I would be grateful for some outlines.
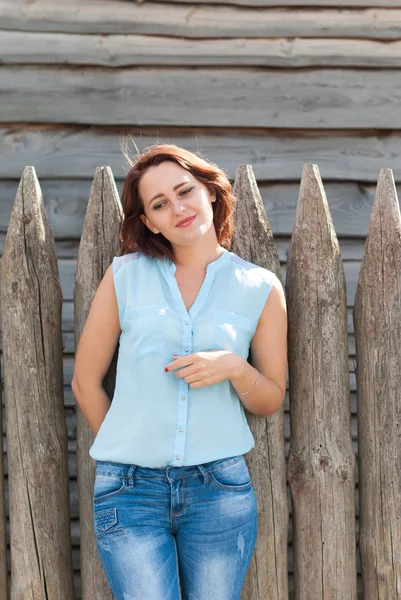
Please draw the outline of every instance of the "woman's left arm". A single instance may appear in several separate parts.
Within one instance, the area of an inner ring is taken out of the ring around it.
[[[229,378],[245,408],[256,415],[267,417],[272,416],[281,406],[284,400],[286,387],[287,353],[287,313],[285,295],[281,282],[275,277],[268,297],[259,319],[257,328],[251,342],[252,367],[244,358],[238,356],[239,361],[234,364]],[[241,394],[250,390],[249,393]]]

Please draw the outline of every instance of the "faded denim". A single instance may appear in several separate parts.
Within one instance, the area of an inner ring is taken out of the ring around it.
[[[93,527],[99,555],[107,578],[116,600],[240,600],[244,580],[255,545],[258,528],[258,513],[255,493],[243,454],[192,466],[152,468],[97,460],[93,499]]]

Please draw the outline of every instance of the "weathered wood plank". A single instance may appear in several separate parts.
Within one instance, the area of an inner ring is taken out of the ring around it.
[[[304,163],[316,161],[325,180],[349,180],[375,183],[382,166],[393,169],[395,179],[401,182],[401,133],[397,131],[383,134],[369,131],[331,131],[301,130],[225,129],[221,128],[207,129],[136,127],[90,127],[71,125],[14,125],[0,127],[0,179],[18,179],[26,165],[34,165],[42,182],[46,179],[75,178],[92,178],[97,166],[106,164],[112,167],[115,178],[120,179],[125,176],[125,161],[120,148],[120,140],[131,133],[138,147],[142,148],[155,143],[174,143],[195,152],[201,152],[205,157],[221,166],[233,181],[237,164],[251,164],[259,184],[263,181],[299,181]],[[129,147],[134,150],[132,142]]]
[[[258,37],[262,38],[293,37],[339,38],[350,37],[391,40],[401,38],[401,10],[394,8],[390,10],[373,8],[347,9],[328,8],[317,10],[302,8],[260,8],[256,11],[252,8],[225,5],[213,6],[208,5],[188,6],[172,3],[165,3],[162,11],[158,3],[135,3],[94,0],[90,2],[73,2],[57,4],[50,0],[39,0],[23,4],[2,0],[0,4],[0,18],[1,28],[7,30],[69,32],[74,33],[131,34],[158,35],[191,38],[205,38]]]
[[[206,40],[137,35],[92,35],[65,33],[2,31],[0,37],[0,64],[42,64],[87,65],[118,67],[150,65],[159,66],[256,66],[298,68],[323,66],[338,67],[353,67],[384,68],[401,66],[401,41],[386,42],[361,39],[291,39],[287,38],[275,39],[246,39],[242,37],[231,39],[214,39]]]
[[[311,0],[302,0],[302,6],[309,7],[334,7],[377,7],[382,8],[389,7],[401,7],[401,0]],[[220,0],[215,4],[220,4],[237,6],[260,7],[291,7],[289,6],[299,7],[301,0]],[[193,0],[175,0],[179,3],[186,4],[193,4]],[[211,4],[211,0],[197,0],[197,4]],[[158,2],[171,2],[171,0],[158,0]]]
[[[361,261],[363,256],[364,251],[365,239],[351,239],[341,238],[339,241],[342,258],[344,260],[357,260]],[[73,243],[63,240],[55,241],[57,257],[61,259],[76,259],[78,254],[79,242],[73,239]],[[288,250],[290,243],[290,237],[283,237],[274,239],[279,253],[280,262],[286,263],[288,256]],[[0,233],[0,254],[1,254],[4,242],[5,233]]]
[[[30,67],[15,68],[4,66],[0,68],[0,88],[3,92],[0,107],[0,122],[75,123],[141,126],[150,125],[226,127],[270,127],[330,129],[340,128],[344,129],[401,128],[401,77],[396,77],[393,70],[370,71],[349,69],[294,70],[236,69],[133,68],[129,69]]]
[[[90,180],[73,180],[41,180],[41,187],[53,235],[57,239],[66,239],[79,241],[82,230],[91,184]],[[325,188],[337,235],[351,237],[362,238],[366,236],[375,193],[375,186],[352,183],[325,183]],[[263,183],[259,184],[265,209],[275,237],[292,235],[299,189],[299,183]],[[7,230],[13,203],[18,185],[15,181],[0,181],[0,232],[4,234]],[[117,182],[117,189],[121,192],[122,180]],[[401,184],[397,188],[400,195]]]

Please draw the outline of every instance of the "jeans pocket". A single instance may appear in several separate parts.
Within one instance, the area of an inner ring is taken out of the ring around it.
[[[224,463],[214,468],[209,474],[211,481],[216,487],[227,490],[236,491],[242,491],[250,489],[252,487],[252,483],[245,459],[242,457],[241,459],[233,463],[224,464]]]
[[[114,475],[105,475],[97,473],[95,479],[93,491],[93,503],[97,503],[108,499],[116,496],[123,492],[126,487],[126,477]]]
[[[95,512],[93,516],[94,520],[94,532],[96,537],[101,539],[115,537],[119,537],[125,535],[124,529],[115,527],[118,523],[117,514],[117,510],[114,506],[114,508],[107,509]]]

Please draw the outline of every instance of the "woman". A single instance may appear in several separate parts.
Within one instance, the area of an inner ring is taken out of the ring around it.
[[[96,292],[76,353],[73,388],[78,403],[96,439],[88,452],[97,463],[93,500],[93,523],[98,552],[116,600],[238,600],[257,537],[258,522],[256,496],[243,455],[255,446],[243,409],[265,418],[281,407],[286,388],[287,324],[284,291],[278,278],[270,271],[246,261],[229,251],[233,228],[234,199],[230,182],[221,169],[196,155],[174,145],[154,145],[137,155],[123,185],[122,202],[125,216],[121,234],[123,254],[114,258]],[[119,351],[115,391],[112,404],[101,386],[119,340]],[[253,365],[247,363],[250,347]]]

